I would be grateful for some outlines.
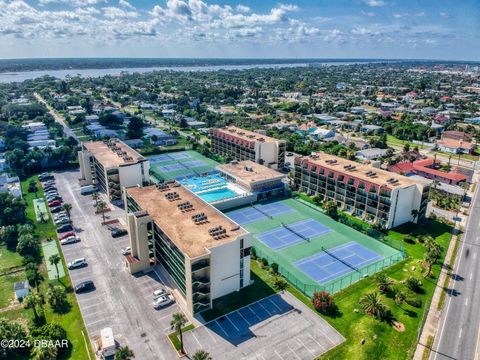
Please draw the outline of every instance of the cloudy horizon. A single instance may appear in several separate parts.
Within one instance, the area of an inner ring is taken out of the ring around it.
[[[142,0],[138,1],[116,0],[0,0],[0,58],[98,57],[205,58],[354,58],[480,60],[480,4],[474,0],[468,0],[455,3],[449,0],[429,1],[358,0],[327,2],[296,0],[280,2],[271,1],[195,0]]]

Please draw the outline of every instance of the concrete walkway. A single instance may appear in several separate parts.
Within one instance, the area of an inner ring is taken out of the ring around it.
[[[416,360],[422,360],[424,352],[427,350],[426,345],[430,336],[435,337],[437,332],[442,312],[442,310],[438,310],[438,304],[440,300],[442,292],[444,291],[443,285],[447,276],[452,260],[453,251],[458,239],[457,235],[453,235],[445,259],[437,284],[430,306],[426,320],[419,339],[413,359]],[[448,289],[451,279],[448,282],[447,287]]]

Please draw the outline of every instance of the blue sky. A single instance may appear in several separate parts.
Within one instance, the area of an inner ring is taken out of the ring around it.
[[[0,58],[33,57],[300,57],[335,58],[408,58],[466,60],[480,60],[480,0],[330,0],[286,0],[281,2],[265,0],[223,1],[219,0],[0,0]]]

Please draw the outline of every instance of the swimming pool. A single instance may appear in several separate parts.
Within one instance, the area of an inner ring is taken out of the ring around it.
[[[225,188],[217,189],[200,193],[197,193],[197,197],[198,196],[204,200],[209,203],[234,197],[238,196],[240,194],[238,194],[226,187]]]
[[[195,193],[217,188],[226,187],[228,182],[224,179],[218,174],[211,174],[211,175],[200,177],[187,178],[180,181],[181,184]]]

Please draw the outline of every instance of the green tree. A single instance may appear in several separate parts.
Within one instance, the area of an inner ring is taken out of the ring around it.
[[[28,281],[31,286],[35,286],[37,290],[37,294],[38,292],[40,283],[42,279],[42,275],[39,271],[38,266],[35,262],[30,262],[26,264],[26,276]]]
[[[55,266],[57,275],[57,279],[59,279],[59,273],[58,264],[59,264],[61,260],[61,256],[60,258],[59,254],[54,254],[50,256],[49,259],[50,264]]]
[[[31,256],[37,259],[40,253],[40,249],[39,240],[35,239],[33,235],[29,234],[24,234],[19,236],[18,241],[17,248],[17,252],[21,255],[25,257],[26,256]]]
[[[37,193],[38,190],[36,180],[32,178],[29,182],[28,188],[28,192],[33,193]]]
[[[56,285],[54,286],[49,286],[49,291],[48,289],[47,296],[48,302],[54,311],[59,311],[65,308],[68,303],[67,299],[67,295],[65,289],[61,286]]]
[[[142,137],[143,135],[143,129],[145,125],[143,120],[139,117],[135,116],[131,118],[129,123],[127,127],[127,132],[126,134],[129,139],[137,139]]]
[[[102,215],[102,222],[105,223],[105,212],[107,208],[107,204],[102,200],[101,200],[97,203],[96,208],[97,213],[101,213]]]
[[[183,335],[182,330],[186,323],[187,323],[187,319],[183,313],[179,312],[172,314],[172,319],[170,323],[171,329],[172,330],[174,330],[179,338],[180,342],[180,350],[183,355],[184,352],[183,339]]]
[[[123,347],[118,348],[116,352],[115,353],[114,360],[130,360],[134,358],[135,358],[135,356],[132,350],[127,346],[123,346]]]
[[[338,217],[338,207],[336,202],[332,200],[328,200],[330,201],[326,201],[323,206],[328,216],[329,216],[335,219],[336,218]]]
[[[72,205],[69,203],[65,203],[62,205],[62,209],[67,213],[68,217],[70,217],[72,208]]]
[[[25,308],[30,309],[33,311],[34,318],[34,322],[38,324],[40,322],[39,309],[36,307],[41,305],[41,300],[39,296],[35,294],[29,294],[24,298]]]
[[[17,322],[9,321],[3,318],[0,318],[0,339],[15,340],[21,341],[23,340],[27,341],[27,334],[24,328],[21,324]],[[27,347],[23,348],[19,347],[0,347],[0,359],[24,358],[26,354],[29,350]]]
[[[382,293],[389,292],[392,290],[393,281],[384,273],[378,273],[375,277],[375,278],[377,285],[378,290]]]
[[[193,360],[212,360],[212,358],[209,353],[204,350],[198,350],[193,354],[192,359]]]
[[[366,294],[360,299],[359,303],[364,310],[366,314],[378,318],[383,318],[387,315],[388,310],[387,306],[383,303],[378,293],[374,292],[371,292]]]

